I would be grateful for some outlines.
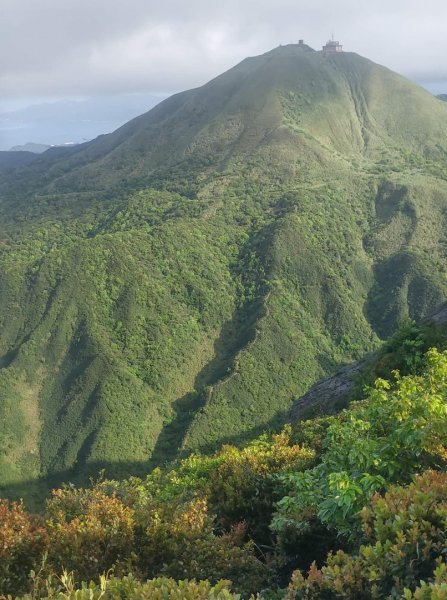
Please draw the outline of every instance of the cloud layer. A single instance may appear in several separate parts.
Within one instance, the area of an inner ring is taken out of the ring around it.
[[[420,82],[447,82],[447,38],[445,31],[447,4],[444,0],[376,0],[372,2],[361,0],[230,0],[221,3],[214,0],[87,0],[3,0],[0,9],[0,87],[3,99],[26,97],[61,97],[124,92],[168,93],[199,85],[248,56],[303,38],[313,47],[319,48],[333,32],[348,50],[357,52]]]

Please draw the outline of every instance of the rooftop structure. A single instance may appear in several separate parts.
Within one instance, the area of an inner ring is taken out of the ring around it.
[[[343,48],[342,47],[338,41],[335,41],[332,37],[331,41],[330,39],[324,47],[323,45],[323,52],[328,53],[339,53],[343,52]]]

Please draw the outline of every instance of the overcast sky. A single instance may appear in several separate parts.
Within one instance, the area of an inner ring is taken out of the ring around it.
[[[38,100],[106,94],[140,92],[163,95],[200,85],[247,56],[262,53],[280,44],[295,42],[301,38],[318,50],[333,32],[347,50],[362,54],[440,92],[447,91],[447,0],[144,0],[0,0],[0,103],[16,106]]]

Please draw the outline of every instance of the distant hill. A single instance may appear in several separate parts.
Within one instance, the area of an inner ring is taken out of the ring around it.
[[[18,110],[0,113],[0,150],[7,150],[11,147],[26,145],[30,140],[45,145],[56,145],[68,142],[80,143],[94,138],[102,134],[112,131],[130,119],[148,110],[164,98],[143,94],[115,94],[88,98],[84,100],[63,100],[28,106]]]
[[[28,143],[10,148],[11,153],[12,152],[23,151],[32,152],[37,154],[41,154],[47,150],[52,146],[49,145],[32,143],[28,142]]]
[[[0,458],[0,479],[5,487],[46,476],[70,479],[89,476],[102,467],[114,474],[145,471],[148,463],[159,464],[193,450],[207,451],[222,443],[243,441],[285,420],[293,400],[305,393],[314,382],[371,351],[405,319],[424,316],[447,296],[446,264],[447,198],[447,106],[421,88],[389,70],[355,54],[329,55],[291,44],[246,60],[200,88],[177,94],[112,133],[58,153],[48,150],[30,165],[0,178],[0,437],[4,451]]]
[[[441,94],[436,97],[443,101],[447,101],[447,94]]]
[[[34,150],[21,150],[19,146],[8,151],[0,151],[0,172],[21,167],[26,166],[42,158],[48,159],[65,154],[65,151],[69,151],[75,147],[75,145],[47,146],[31,143],[22,147],[34,148]]]
[[[35,154],[42,154],[50,150],[55,151],[50,153],[46,156],[49,156],[55,153],[58,153],[60,149],[71,149],[77,146],[79,144],[71,143],[48,145],[31,143],[27,143],[22,146],[16,146],[11,148],[8,152],[31,152]]]

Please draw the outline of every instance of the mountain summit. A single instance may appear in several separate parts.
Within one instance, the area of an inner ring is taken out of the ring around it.
[[[27,480],[50,476],[64,479],[88,475],[102,466],[114,474],[140,471],[192,450],[208,450],[220,443],[242,441],[281,421],[294,400],[318,379],[375,347],[404,317],[418,318],[442,301],[446,294],[445,265],[447,198],[447,105],[406,79],[353,53],[322,53],[300,44],[284,46],[248,59],[198,89],[177,94],[109,135],[53,155],[49,150],[27,167],[7,172],[0,181],[0,387],[1,439],[0,481],[10,494]]]
[[[129,122],[115,132],[78,147],[69,158],[63,158],[63,177],[54,166],[45,179],[51,181],[53,189],[86,190],[115,184],[125,179],[127,184],[141,185],[153,173],[182,163],[187,169],[209,166],[221,168],[234,157],[244,157],[266,145],[291,147],[296,156],[300,149],[314,148],[320,153],[327,151],[337,152],[349,157],[360,156],[378,160],[398,157],[402,147],[435,159],[441,158],[446,138],[445,107],[436,102],[428,92],[391,71],[353,53],[336,53],[316,52],[305,44],[281,46],[260,56],[249,58],[202,87],[172,96],[147,113]]]

